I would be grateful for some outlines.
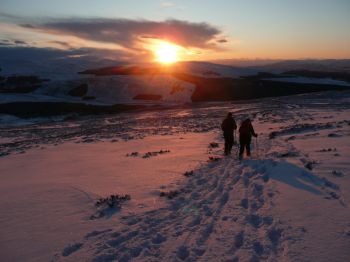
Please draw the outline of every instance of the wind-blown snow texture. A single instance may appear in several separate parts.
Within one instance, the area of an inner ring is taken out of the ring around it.
[[[1,135],[0,196],[3,200],[0,205],[1,219],[0,256],[11,261],[274,261],[348,261],[350,256],[350,214],[349,207],[350,191],[349,155],[350,118],[349,92],[330,92],[326,93],[261,100],[242,104],[224,103],[202,104],[195,108],[85,118],[47,124],[0,129]],[[233,112],[238,122],[248,116],[252,118],[259,139],[253,142],[253,155],[251,159],[237,160],[237,147],[231,157],[222,157],[220,122],[228,110]],[[123,204],[121,210],[106,210],[103,216],[98,216],[94,203],[99,196],[113,194],[130,193],[132,200]],[[159,198],[159,192],[177,191],[173,199]],[[161,149],[170,151],[163,154],[146,154]],[[132,164],[138,167],[127,175]],[[40,215],[40,208],[47,217]],[[67,159],[59,154],[68,154]]]

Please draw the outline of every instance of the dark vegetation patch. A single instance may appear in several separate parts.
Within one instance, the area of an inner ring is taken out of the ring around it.
[[[222,159],[219,157],[215,157],[209,156],[208,162],[216,162],[220,160]]]
[[[191,171],[187,171],[183,174],[185,175],[183,176],[190,177],[194,175],[194,171],[192,170]]]
[[[333,170],[332,173],[333,176],[338,177],[342,177],[345,175],[341,172]]]
[[[126,201],[131,200],[131,196],[127,194],[125,195],[121,195],[115,194],[117,195],[110,195],[109,197],[101,198],[96,201],[95,206],[98,207],[105,206],[111,208],[116,207],[120,208],[122,203]]]
[[[335,148],[329,148],[327,149],[322,149],[315,152],[335,152],[338,150]]]
[[[138,157],[139,155],[139,153],[137,152],[134,152],[126,154],[127,157]]]
[[[170,150],[162,150],[158,151],[148,152],[143,155],[142,158],[147,158],[159,155],[160,154],[170,153]]]
[[[162,96],[161,95],[149,94],[140,94],[133,97],[134,100],[143,100],[158,101],[162,99]]]
[[[120,210],[124,202],[131,200],[131,196],[127,194],[125,195],[121,195],[115,194],[117,195],[110,195],[109,197],[101,198],[96,201],[95,206],[97,208],[96,212],[92,215],[90,217],[91,220],[98,219],[104,217],[109,217]]]
[[[172,191],[164,192],[165,191],[160,192],[160,197],[167,197],[168,199],[172,199],[176,197],[180,194],[180,192],[176,190],[170,190]]]
[[[332,133],[331,133],[327,135],[328,137],[333,138],[341,137],[343,135]]]
[[[210,148],[218,148],[219,146],[219,144],[215,142],[211,142],[209,145]]]
[[[170,150],[164,150],[162,149],[158,151],[147,152],[142,155],[142,157],[143,158],[148,158],[156,156],[163,154],[170,153]],[[138,152],[134,152],[126,154],[127,157],[137,157],[141,156],[141,154]]]

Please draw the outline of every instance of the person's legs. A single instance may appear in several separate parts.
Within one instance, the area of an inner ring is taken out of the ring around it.
[[[247,139],[246,148],[247,156],[250,156],[251,154],[250,146],[251,142],[251,139],[249,139],[248,141]]]
[[[228,135],[224,133],[225,146],[224,150],[224,154],[227,155],[229,154],[229,139]]]
[[[225,146],[224,151],[225,155],[228,155],[228,151],[229,145],[227,140],[225,137]]]
[[[251,156],[250,145],[250,143],[248,143],[247,142],[246,147],[247,156]]]
[[[233,144],[233,135],[230,135],[228,138],[228,154],[231,154],[231,152]]]
[[[233,140],[233,134],[225,134],[224,132],[225,146],[225,155],[229,155],[231,152]]]
[[[241,159],[243,155],[244,151],[245,143],[244,144],[244,139],[241,139],[240,137],[240,143],[239,158]]]
[[[233,146],[233,142],[231,140],[229,144],[229,150],[228,148],[229,154],[231,154],[232,146]]]

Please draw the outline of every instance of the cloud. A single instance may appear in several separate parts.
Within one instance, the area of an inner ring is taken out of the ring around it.
[[[14,40],[14,43],[18,45],[26,45],[27,43],[25,41],[21,40]]]
[[[3,46],[25,46],[29,45],[26,41],[15,39],[0,39],[0,45]]]
[[[79,49],[75,50],[61,50],[49,48],[22,47],[16,46],[9,46],[5,47],[0,47],[0,55],[1,59],[8,60],[14,60],[18,59],[27,60],[47,60],[63,58],[68,56],[75,55],[84,55],[88,53],[88,50]]]
[[[207,23],[197,23],[180,20],[171,19],[163,21],[137,20],[125,19],[99,19],[95,18],[91,19],[86,18],[84,19],[67,19],[53,20],[45,23],[37,24],[20,24],[21,27],[33,30],[37,30],[51,34],[65,35],[74,36],[82,39],[99,42],[117,44],[127,49],[138,49],[141,43],[147,39],[155,39],[166,40],[187,48],[214,49],[220,48],[219,47],[222,32],[218,28]]]
[[[134,57],[128,57],[122,52],[106,50],[102,49],[86,48],[77,48],[65,50],[64,49],[37,47],[20,46],[16,46],[2,45],[0,41],[0,61],[14,61],[12,60],[30,61],[35,62],[40,64],[43,63],[49,64],[52,63],[63,63],[68,64],[71,62],[82,62],[82,64],[86,64],[88,69],[90,64],[99,63],[106,61],[113,63],[134,61]],[[23,64],[22,66],[27,66],[27,64]],[[138,61],[142,61],[143,57]],[[21,64],[15,64],[19,66]]]
[[[227,43],[228,41],[229,40],[222,38],[224,39],[219,39],[218,38],[217,43]]]
[[[49,41],[49,43],[63,47],[65,49],[71,49],[73,48],[71,44],[67,42],[63,41],[55,40],[51,40],[53,41]]]
[[[163,1],[165,2],[161,2],[161,7],[165,8],[174,7],[175,5],[175,4],[171,2],[167,2]]]
[[[18,16],[3,12],[0,11],[0,19],[2,18],[8,20],[13,20],[11,19],[16,20],[17,18],[17,21],[19,17]]]

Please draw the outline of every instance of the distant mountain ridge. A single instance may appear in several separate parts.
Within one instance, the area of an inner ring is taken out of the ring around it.
[[[29,103],[59,103],[63,108],[59,110],[54,106],[50,106],[53,113],[74,111],[78,107],[65,104],[71,103],[101,107],[125,104],[147,104],[168,105],[174,103],[185,103],[207,101],[228,101],[290,95],[304,93],[332,90],[350,90],[350,72],[346,71],[350,60],[304,61],[282,61],[267,65],[243,67],[195,61],[181,62],[167,66],[154,63],[125,63],[108,60],[97,60],[86,56],[64,58],[61,52],[56,56],[40,56],[33,60],[23,60],[19,57],[15,57],[11,60],[9,56],[4,58],[0,57],[0,86],[0,104],[9,104],[1,107],[6,113],[11,112],[12,103],[27,103],[23,110],[28,107]],[[46,80],[28,84],[28,88],[22,89],[26,84],[22,82],[27,79],[33,82],[33,78]],[[102,112],[106,109],[96,110],[82,110],[84,112]],[[8,85],[8,79],[21,79],[21,81],[15,81]],[[41,105],[33,107],[42,110]]]

